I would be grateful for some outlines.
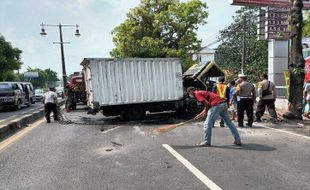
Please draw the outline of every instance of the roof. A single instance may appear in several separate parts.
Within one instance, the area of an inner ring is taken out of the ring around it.
[[[212,61],[213,62],[202,63],[196,64],[194,65],[186,71],[183,75],[183,77],[200,78],[204,75],[204,76],[209,77],[214,77],[225,76],[224,72],[221,69],[216,63]]]

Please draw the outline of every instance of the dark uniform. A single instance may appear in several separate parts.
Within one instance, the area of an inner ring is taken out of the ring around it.
[[[243,127],[244,115],[244,111],[246,111],[248,119],[248,124],[246,124],[250,127],[252,127],[253,121],[253,108],[254,102],[256,98],[256,94],[254,85],[246,81],[246,79],[245,79],[237,86],[236,91],[236,95],[238,96],[237,101],[237,110],[239,127]]]

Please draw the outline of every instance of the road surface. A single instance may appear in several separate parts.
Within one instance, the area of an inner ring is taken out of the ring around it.
[[[225,128],[213,128],[212,147],[204,148],[198,148],[193,145],[202,140],[202,122],[191,123],[165,134],[157,134],[153,132],[156,127],[171,123],[170,116],[161,116],[150,118],[141,122],[121,122],[117,120],[107,121],[101,116],[88,116],[81,110],[68,114],[68,117],[77,124],[63,125],[56,123],[47,124],[43,121],[39,125],[34,125],[18,136],[13,136],[12,142],[4,141],[0,144],[0,189],[115,189],[119,190],[172,189],[201,189],[254,190],[277,189],[281,190],[298,189],[310,189],[310,138],[306,136],[260,127],[239,129],[244,146],[239,147],[232,144],[233,140],[229,130]],[[173,121],[178,122],[178,118]]]

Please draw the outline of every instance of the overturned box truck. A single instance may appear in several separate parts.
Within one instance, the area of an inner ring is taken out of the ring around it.
[[[137,120],[142,118],[146,112],[178,111],[183,112],[187,110],[190,114],[195,114],[202,110],[203,106],[186,96],[185,90],[189,86],[195,86],[201,89],[206,89],[207,81],[209,77],[223,76],[224,74],[215,64],[211,62],[194,66],[187,71],[187,75],[182,74],[181,60],[172,58],[142,58],[122,59],[100,58],[85,58],[82,62],[87,98],[87,105],[90,107],[93,114],[102,111],[103,115],[108,116],[114,116],[119,115],[126,120]]]

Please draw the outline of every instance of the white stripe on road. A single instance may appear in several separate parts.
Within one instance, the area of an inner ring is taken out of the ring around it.
[[[304,138],[310,140],[310,137],[308,136],[303,135],[299,134],[298,134],[284,130],[274,128],[266,126],[256,125],[257,126],[263,128],[274,130],[280,132],[292,135]]]
[[[114,128],[112,128],[101,132],[104,134],[117,129],[121,127],[116,127]]]
[[[221,190],[223,189],[218,186],[205,175],[193,165],[186,159],[172,148],[172,147],[167,144],[163,144],[161,145],[165,148],[177,159],[189,170],[201,181],[210,189],[213,190]]]

